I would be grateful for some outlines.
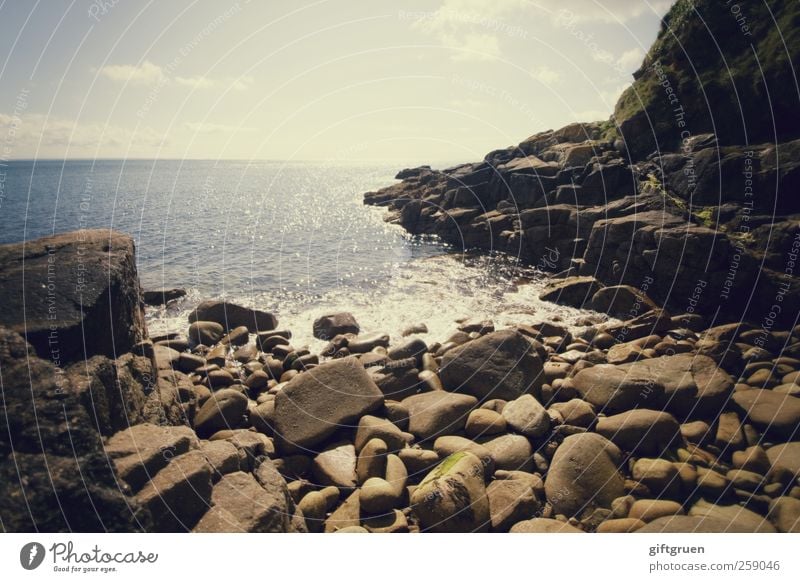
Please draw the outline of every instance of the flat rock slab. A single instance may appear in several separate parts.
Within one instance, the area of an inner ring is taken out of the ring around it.
[[[339,428],[353,426],[361,416],[374,412],[381,407],[385,397],[357,358],[349,357],[322,364],[296,376],[276,395],[274,416],[275,432],[283,451],[307,450],[323,442]]]
[[[21,243],[0,246],[0,278],[3,282],[0,292],[0,324],[23,335],[40,356],[61,366],[95,355],[104,355],[113,358],[130,351],[134,344],[146,338],[146,329],[140,295],[133,238],[111,230],[81,230]]]

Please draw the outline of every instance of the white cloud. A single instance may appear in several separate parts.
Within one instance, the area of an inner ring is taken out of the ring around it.
[[[552,86],[557,84],[561,81],[561,77],[560,73],[544,65],[534,70],[531,74],[535,80],[546,86]]]
[[[166,80],[166,75],[161,67],[145,60],[141,65],[108,65],[101,68],[98,73],[115,82],[129,82],[133,84],[144,85],[152,85]]]
[[[527,36],[527,31],[505,18],[522,9],[528,4],[528,0],[494,0],[488,3],[484,0],[445,0],[435,12],[411,14],[416,20],[414,27],[438,39],[443,45],[454,49],[451,59],[458,61],[479,61],[494,60],[500,56],[500,36]]]
[[[197,89],[213,87],[216,83],[215,81],[203,76],[186,77],[176,76],[174,79],[175,83],[179,85],[191,87]]]
[[[621,68],[627,69],[632,71],[638,68],[641,64],[645,56],[645,52],[639,47],[635,47],[621,54],[616,60],[616,64]]]
[[[254,78],[250,76],[245,76],[234,79],[230,81],[230,86],[235,90],[240,91],[248,90],[254,81]]]
[[[93,155],[97,150],[104,156],[109,150],[138,152],[150,151],[167,143],[164,135],[149,127],[141,127],[136,130],[113,125],[106,125],[95,123],[84,124],[72,119],[53,117],[33,113],[16,118],[5,114],[0,114],[0,135],[5,134],[13,124],[15,129],[12,155],[16,157],[25,157],[37,155],[57,157],[63,155]]]
[[[196,133],[229,133],[248,132],[255,131],[255,128],[221,124],[201,122],[188,122],[184,124],[186,128]]]
[[[563,24],[567,22],[576,23],[596,22],[613,23],[624,23],[646,14],[656,14],[660,17],[666,13],[675,0],[647,0],[640,2],[632,2],[628,0],[533,0],[533,4],[547,12],[559,22]]]
[[[215,79],[202,75],[169,77],[163,67],[145,60],[141,65],[109,65],[99,69],[99,74],[112,81],[123,83],[127,82],[136,85],[149,85],[173,83],[178,86],[189,87],[193,89],[208,89],[216,87],[229,87],[236,91],[244,91],[251,87],[255,79],[249,76],[235,78]]]

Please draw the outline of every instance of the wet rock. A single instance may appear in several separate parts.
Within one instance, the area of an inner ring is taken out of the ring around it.
[[[577,398],[565,402],[561,402],[552,404],[549,409],[559,414],[563,420],[564,424],[589,428],[594,422],[596,418],[596,414],[592,405],[585,401]]]
[[[143,301],[146,305],[155,306],[165,305],[170,302],[179,299],[187,294],[186,290],[182,288],[161,288],[163,289],[150,290],[146,290],[142,292]]]
[[[629,513],[629,517],[639,519],[644,522],[647,523],[663,517],[678,515],[682,515],[685,513],[681,505],[674,501],[655,499],[639,499],[632,506]]]
[[[578,308],[591,303],[593,296],[604,286],[598,280],[590,276],[580,276],[578,277],[571,277],[561,280],[557,280],[547,284],[544,290],[539,296],[540,300],[547,301]]]
[[[407,327],[402,330],[401,334],[404,338],[410,335],[420,334],[424,334],[428,333],[428,328],[426,324],[422,323],[418,324],[414,324]]]
[[[360,448],[356,465],[356,470],[358,481],[361,484],[374,477],[382,477],[385,475],[386,463],[386,457],[388,450],[386,443],[378,438],[373,438]]]
[[[232,330],[241,326],[246,327],[250,333],[257,333],[275,329],[277,325],[277,320],[273,314],[227,302],[216,300],[209,300],[201,303],[189,314],[188,318],[190,323],[198,321],[210,321],[218,323],[226,330]]]
[[[313,334],[316,339],[330,339],[340,334],[358,334],[360,331],[360,327],[352,314],[347,312],[341,312],[332,314],[324,315],[316,319],[313,324]]]
[[[780,444],[769,447],[766,451],[769,459],[772,465],[773,470],[784,470],[795,476],[795,478],[800,478],[800,442],[789,442],[791,443]]]
[[[275,397],[275,433],[283,450],[288,451],[312,447],[322,442],[342,426],[350,425],[363,415],[376,411],[383,405],[383,395],[356,358],[350,357],[322,364],[291,379]]]
[[[199,345],[212,346],[218,343],[222,338],[224,334],[224,329],[221,324],[211,321],[196,321],[189,326],[187,334],[192,345]]]
[[[640,313],[651,311],[658,308],[655,302],[637,288],[626,285],[617,285],[599,289],[591,298],[591,308],[599,312],[605,313],[612,317],[623,319],[628,319]]]
[[[447,352],[443,358],[440,375],[446,390],[465,392],[479,398],[499,398],[511,400],[530,392],[535,396],[539,393],[543,380],[543,365],[532,345],[523,335],[513,330],[504,330],[486,335]]]

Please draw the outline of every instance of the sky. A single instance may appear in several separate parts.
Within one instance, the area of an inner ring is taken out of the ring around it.
[[[85,158],[172,158],[318,160],[330,162],[381,161],[404,164],[478,159],[491,150],[516,144],[534,133],[573,122],[607,119],[653,40],[672,0],[431,0],[393,1],[315,0],[0,0],[0,159]]]

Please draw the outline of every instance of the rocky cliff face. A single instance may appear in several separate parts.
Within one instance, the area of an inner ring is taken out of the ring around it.
[[[798,6],[775,2],[751,8],[752,29],[724,3],[679,0],[665,18],[660,35],[609,121],[577,124],[537,134],[512,147],[488,153],[483,161],[438,171],[427,167],[405,170],[397,176],[402,182],[365,195],[365,203],[389,207],[387,218],[414,233],[434,234],[459,247],[505,252],[560,276],[593,275],[606,284],[627,284],[639,288],[678,312],[697,311],[730,321],[743,319],[790,326],[800,305],[800,283],[795,273],[799,243],[800,128],[793,113],[799,103],[792,68],[800,52]]]

